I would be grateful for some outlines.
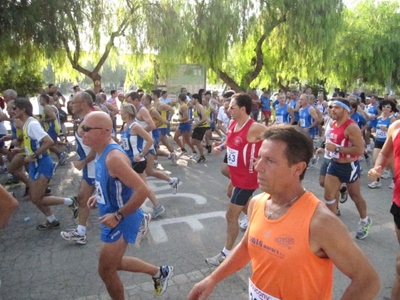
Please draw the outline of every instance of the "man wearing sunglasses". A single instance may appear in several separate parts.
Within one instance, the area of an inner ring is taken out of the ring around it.
[[[160,295],[167,289],[168,280],[173,276],[173,266],[156,266],[143,261],[138,258],[125,256],[128,243],[134,244],[139,234],[139,229],[144,216],[140,207],[150,194],[149,188],[132,168],[130,159],[122,148],[111,139],[112,121],[105,112],[91,112],[81,124],[82,134],[82,142],[96,152],[95,173],[96,194],[88,200],[88,207],[93,208],[97,205],[99,209],[101,226],[102,224],[101,237],[102,245],[100,250],[98,271],[100,276],[104,282],[109,294],[112,299],[124,299],[124,288],[117,271],[125,271],[143,273],[150,275],[154,281],[156,295]]]

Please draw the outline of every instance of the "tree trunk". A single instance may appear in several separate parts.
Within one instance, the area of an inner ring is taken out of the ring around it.
[[[95,94],[99,93],[100,90],[102,86],[101,83],[101,75],[100,75],[97,73],[91,73],[91,75],[89,76],[92,80],[94,84],[94,92]]]

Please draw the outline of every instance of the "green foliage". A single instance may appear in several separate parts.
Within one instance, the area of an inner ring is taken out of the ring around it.
[[[13,89],[17,92],[19,96],[29,96],[33,95],[37,93],[38,88],[43,86],[43,76],[40,71],[34,68],[30,68],[29,65],[23,64],[12,63],[4,66],[0,70],[0,91],[3,91],[7,89]]]
[[[365,85],[373,85],[384,86],[390,82],[395,85],[400,84],[400,33],[399,29],[400,19],[400,3],[397,1],[388,1],[378,2],[369,0],[360,3],[352,10],[346,9],[344,17],[344,22],[343,27],[337,36],[334,54],[329,61],[329,70],[332,70],[328,75],[331,81],[344,88],[349,88],[360,81]]]

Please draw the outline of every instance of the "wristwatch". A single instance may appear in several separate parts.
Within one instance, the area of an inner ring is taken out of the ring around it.
[[[120,222],[124,219],[123,215],[118,211],[116,211],[115,214],[114,213],[116,219]]]
[[[339,153],[340,149],[340,146],[336,146],[335,149],[335,153]]]
[[[35,153],[34,152],[31,156],[35,159],[39,158],[37,157],[39,156]]]
[[[140,152],[139,155],[140,157],[144,157],[146,155],[142,152]]]

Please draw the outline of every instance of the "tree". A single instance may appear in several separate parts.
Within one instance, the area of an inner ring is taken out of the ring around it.
[[[321,65],[323,60],[328,54],[330,50],[327,42],[334,39],[335,31],[341,20],[342,0],[295,0],[291,1],[283,0],[268,1],[264,0],[253,1],[243,0],[197,0],[192,2],[194,7],[186,9],[188,13],[185,26],[188,46],[187,58],[190,62],[201,63],[216,73],[219,78],[236,91],[246,91],[267,66],[270,72],[273,65],[276,70],[282,70],[295,67],[297,72],[310,76],[318,72],[315,68],[309,69],[311,65]]]
[[[330,60],[328,70],[331,70],[328,75],[331,81],[344,88],[349,88],[358,82],[367,85],[374,85],[385,86],[390,82],[394,85],[400,85],[400,3],[397,1],[391,1],[379,2],[368,0],[359,3],[354,9],[345,9],[343,28],[340,31],[334,44],[335,49],[334,54]]]

